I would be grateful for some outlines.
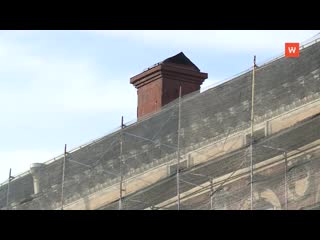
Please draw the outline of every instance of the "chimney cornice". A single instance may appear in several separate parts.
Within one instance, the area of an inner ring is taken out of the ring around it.
[[[158,65],[143,72],[131,78],[130,79],[130,83],[134,85],[137,89],[144,85],[156,80],[160,78],[169,78],[173,80],[188,82],[197,83],[203,84],[202,83],[208,76],[208,74],[203,72],[197,71],[193,68],[179,64],[169,63],[163,63]]]

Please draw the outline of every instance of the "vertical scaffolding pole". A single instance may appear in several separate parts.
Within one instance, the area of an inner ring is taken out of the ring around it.
[[[180,137],[181,113],[181,86],[180,84],[179,93],[179,101],[178,118],[178,135],[177,152],[177,187],[177,207],[179,211],[180,209],[180,178],[179,180],[180,174]]]
[[[119,197],[119,210],[122,210],[122,204],[123,182],[122,165],[122,161],[123,147],[122,149],[123,141],[123,130],[124,126],[123,119],[123,115],[121,118],[121,122],[120,139],[120,155],[119,160],[120,158],[119,167],[120,181],[119,192],[120,190]]]
[[[287,180],[287,151],[284,152],[285,167],[284,182],[285,180],[284,184],[285,190],[285,209],[288,210],[288,195]]]
[[[7,198],[6,205],[6,209],[9,210],[9,201],[10,187],[10,182],[12,177],[11,176],[11,169],[10,167],[9,174],[8,182],[7,189]]]
[[[66,157],[67,151],[66,152],[67,146],[67,144],[65,144],[64,151],[63,167],[62,176],[62,181],[61,196],[61,210],[63,210],[64,202],[64,188],[65,172]]]
[[[251,109],[251,138],[250,151],[251,155],[250,162],[250,209],[253,210],[253,145],[254,119],[254,98],[255,76],[256,60],[256,56],[254,56],[253,66],[252,81],[252,90]]]
[[[210,210],[213,210],[213,178],[210,178]]]

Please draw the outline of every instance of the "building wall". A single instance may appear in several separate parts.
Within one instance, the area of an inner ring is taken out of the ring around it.
[[[272,209],[277,210],[286,209],[286,203],[288,209],[301,209],[305,207],[314,205],[319,202],[318,196],[320,192],[318,185],[320,178],[320,164],[319,159],[320,155],[319,144],[319,140],[313,148],[302,154],[292,154],[287,160],[289,172],[287,170],[287,182],[285,185],[285,162],[282,154],[279,155],[266,161],[261,163],[261,167],[256,166],[254,173],[253,196],[253,209]],[[248,170],[243,174],[235,174],[232,179],[223,183],[221,188],[221,182],[213,184],[212,209],[216,210],[225,209],[243,210],[250,209],[251,198],[250,195],[250,179]],[[184,209],[211,209],[210,204],[204,204],[211,201],[210,196],[210,183],[201,184],[204,190],[194,189],[189,190],[182,202]],[[172,197],[171,201],[163,205],[167,209],[176,209],[176,199]],[[287,204],[286,201],[286,196],[285,189],[287,189]]]
[[[320,128],[320,116],[309,119],[292,127],[259,141],[254,147],[254,171],[253,186],[255,194],[255,208],[259,209],[266,208],[271,202],[276,209],[284,209],[284,201],[285,197],[284,190],[284,168],[285,160],[283,153],[264,147],[265,145],[278,147],[287,149],[287,182],[289,205],[289,209],[298,209],[314,204],[319,201],[320,161],[320,132],[314,130]],[[247,209],[250,205],[250,156],[247,146],[230,153],[214,158],[202,164],[183,171],[180,176],[181,202],[182,209],[208,209],[210,189],[213,189],[214,195],[215,209]],[[163,209],[177,209],[176,176],[172,174],[155,186],[143,190],[128,196],[125,200],[127,209],[148,209],[152,207]],[[117,209],[117,203],[110,203],[101,209]],[[205,176],[211,176],[213,180],[211,184]],[[134,198],[134,202],[129,200]]]
[[[251,73],[248,72],[230,81],[199,94],[184,97],[181,106],[181,154],[189,160],[187,166],[202,165],[214,155],[218,157],[223,157],[223,151],[238,151],[245,142],[245,136],[250,125]],[[317,114],[319,107],[316,102],[319,98],[320,86],[319,80],[320,60],[320,42],[302,50],[299,59],[290,59],[282,58],[259,68],[256,75],[255,122],[257,127],[264,126],[267,133],[271,135],[288,127],[294,127],[297,122],[302,121],[307,117]],[[128,194],[157,182],[165,181],[170,175],[169,168],[176,159],[176,153],[178,118],[178,109],[177,102],[175,101],[158,112],[131,125],[124,129],[123,150],[122,158],[125,162],[121,169],[127,180],[136,178],[136,182],[126,182]],[[78,201],[83,202],[81,207],[91,209],[117,199],[116,189],[119,185],[120,157],[119,132],[117,131],[70,153],[67,162],[65,176],[65,204],[70,206]],[[32,196],[33,188],[31,175],[26,173],[26,178],[30,180],[30,184],[25,185],[24,178],[15,179],[11,189],[13,198],[9,205],[14,209],[52,209],[59,208],[60,204],[62,171],[62,160],[58,158],[44,167],[42,184],[43,192],[36,196]],[[0,208],[4,208],[6,201],[6,184],[0,186]],[[295,135],[296,144],[303,144],[303,138]],[[159,175],[148,175],[148,170],[157,169]],[[94,194],[101,194],[96,203],[92,202]],[[114,194],[104,195],[100,193],[110,191],[114,188]],[[293,110],[297,108],[304,109],[295,115]],[[175,192],[171,188],[171,192],[164,191],[164,195],[169,195]],[[195,156],[188,157],[188,153],[193,151]],[[216,149],[211,146],[220,141]],[[242,137],[235,136],[241,131]],[[202,152],[197,156],[196,151]],[[215,167],[221,168],[219,164]]]

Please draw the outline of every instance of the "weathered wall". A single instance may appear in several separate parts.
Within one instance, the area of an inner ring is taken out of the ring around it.
[[[178,98],[179,98],[179,94],[180,84],[181,86],[181,95],[183,96],[189,94],[189,93],[198,92],[200,91],[200,87],[199,83],[186,82],[174,80],[168,77],[169,78],[164,78],[163,85],[162,105],[163,106],[169,103]]]
[[[259,209],[270,207],[270,203],[275,196],[278,202],[273,205],[276,209],[284,209],[285,204],[284,197],[284,153],[271,149],[263,147],[270,146],[287,149],[287,158],[288,166],[287,170],[288,188],[289,209],[297,209],[311,205],[319,201],[320,190],[318,186],[320,179],[320,115],[301,122],[290,128],[281,131],[257,142],[254,146],[254,170],[253,187],[255,194],[255,201],[254,208]],[[249,208],[250,198],[250,157],[248,149],[244,147],[229,154],[224,155],[198,166],[182,171],[180,184],[181,194],[181,209],[209,209],[210,190],[213,189],[213,195],[214,209],[245,209]],[[127,209],[147,209],[151,207],[162,209],[176,209],[176,178],[174,174],[157,184],[128,196],[123,200]],[[117,209],[117,202],[104,207],[101,209]],[[204,176],[210,176],[213,180],[211,187],[209,178]],[[268,201],[259,201],[266,197]]]
[[[137,90],[138,98],[138,106],[137,117],[139,118],[145,115],[150,114],[156,112],[160,110],[162,105],[162,83],[161,79],[158,79],[147,84]]]
[[[33,180],[31,175],[30,174],[26,174],[26,175],[18,179],[12,180],[10,186],[11,192],[9,195],[9,202],[14,202],[19,203],[25,200],[28,200],[33,193]],[[0,209],[4,207],[6,207],[7,197],[7,184],[6,184],[0,187]]]

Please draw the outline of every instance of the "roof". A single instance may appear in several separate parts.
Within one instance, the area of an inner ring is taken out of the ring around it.
[[[162,63],[172,63],[177,64],[190,66],[197,70],[197,71],[201,71],[200,70],[188,57],[187,58],[183,52],[181,52],[178,54],[168,58],[161,62]]]
[[[154,68],[155,67],[163,64],[170,63],[181,65],[183,65],[191,67],[195,70],[200,72],[200,69],[187,57],[186,56],[183,52],[181,52],[177,54],[164,60],[159,62],[155,64],[150,67],[146,68],[143,72],[147,71]],[[138,74],[139,75],[142,73]]]
[[[220,85],[186,99],[182,104],[183,109],[188,109],[188,114],[181,119],[181,125],[185,132],[182,144],[185,148],[194,146],[205,139],[214,139],[232,133],[228,129],[235,131],[249,122],[250,113],[247,108],[251,98],[251,73],[248,72]],[[256,71],[256,95],[257,99],[255,115],[263,120],[271,116],[269,113],[278,113],[279,108],[283,105],[283,112],[294,107],[300,106],[310,100],[309,96],[319,93],[320,51],[320,41],[300,52],[300,58],[279,58]],[[113,170],[116,174],[119,152],[118,132],[115,132],[69,154],[80,163],[67,168],[65,177],[66,185],[65,199],[71,199],[73,193],[85,191],[94,184],[113,184],[116,179],[112,174],[106,176],[99,168],[108,169],[115,164]],[[160,142],[169,145],[177,141],[177,108],[171,105],[159,112],[128,127],[125,132],[138,136]],[[141,167],[151,163],[155,165],[164,163],[155,160],[166,154],[165,161],[170,161],[175,152],[175,148],[165,148],[160,149],[152,142],[148,142],[142,139],[134,139],[128,135],[124,140],[124,153],[128,155],[127,167],[131,172],[140,171]],[[29,172],[21,177],[17,178],[10,183],[10,202],[19,202],[33,193],[33,184],[32,177]],[[50,195],[56,186],[60,187],[61,181],[62,158],[58,158],[46,166],[44,173],[47,175],[44,187]],[[182,62],[187,65],[193,64],[182,52],[163,61],[172,62]],[[7,188],[4,183],[0,188],[0,208],[6,206],[6,194]],[[48,205],[60,198],[58,191],[52,193],[57,197],[51,195],[46,199]],[[88,169],[85,165],[97,167],[87,173]],[[196,124],[196,131],[191,127]],[[161,129],[155,132],[150,129]],[[138,153],[129,153],[134,150]]]

